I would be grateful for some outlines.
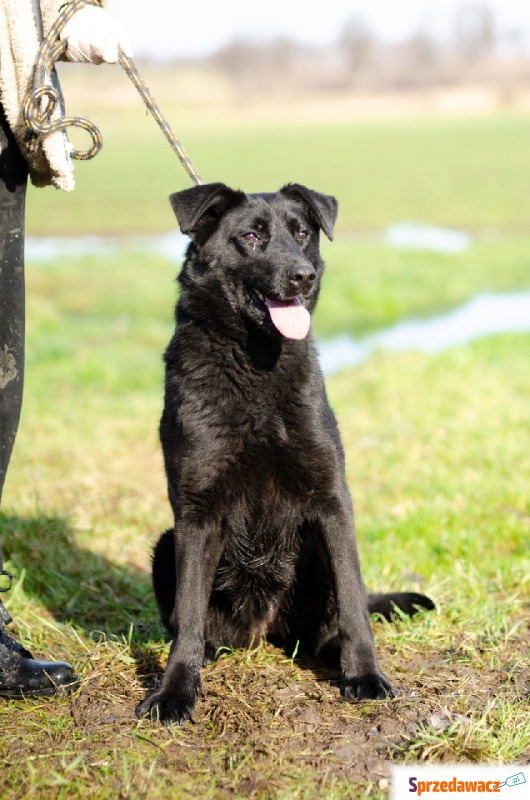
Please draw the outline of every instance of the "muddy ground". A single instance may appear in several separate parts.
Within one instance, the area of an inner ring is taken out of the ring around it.
[[[530,700],[530,672],[524,632],[490,667],[486,642],[482,667],[470,662],[456,641],[452,651],[415,653],[402,648],[393,652],[387,646],[381,654],[383,668],[398,690],[394,701],[348,704],[339,697],[337,675],[314,664],[293,662],[268,644],[253,651],[230,653],[203,670],[203,691],[192,722],[169,729],[147,721],[137,722],[133,712],[135,705],[160,678],[165,655],[148,645],[133,648],[128,669],[108,648],[92,656],[81,689],[69,699],[57,701],[54,711],[60,723],[54,736],[44,729],[41,736],[35,734],[44,703],[14,704],[24,722],[10,737],[9,763],[28,758],[36,763],[46,757],[57,770],[61,752],[63,768],[66,754],[83,754],[83,763],[95,772],[110,768],[105,785],[111,797],[149,797],[145,779],[147,758],[158,781],[169,781],[176,797],[350,797],[387,794],[391,763],[407,760],[491,761],[491,735],[501,723],[493,711],[497,700],[518,703]],[[133,765],[127,792],[120,777],[112,777],[112,760],[126,754],[138,765],[136,778]],[[519,763],[530,761],[529,743]]]

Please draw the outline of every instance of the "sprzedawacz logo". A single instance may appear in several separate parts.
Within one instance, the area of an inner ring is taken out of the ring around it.
[[[510,776],[503,781],[499,780],[478,780],[460,779],[456,776],[448,780],[420,780],[416,777],[412,776],[408,779],[409,789],[409,793],[417,793],[419,798],[422,794],[433,793],[499,793],[503,787],[513,787],[526,783],[526,778],[523,772],[519,772]]]
[[[419,780],[414,776],[409,779],[409,792],[418,794],[418,797],[426,793],[443,793],[500,792],[502,782],[493,780],[486,781],[480,780],[459,780],[455,777],[448,781],[446,780],[439,781]]]

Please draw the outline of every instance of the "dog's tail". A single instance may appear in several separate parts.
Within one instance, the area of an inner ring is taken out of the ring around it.
[[[400,611],[411,617],[420,611],[427,610],[435,610],[435,605],[431,599],[425,595],[413,592],[402,592],[398,593],[376,594],[368,594],[368,610],[370,614],[376,614],[381,616],[390,621],[397,616]]]

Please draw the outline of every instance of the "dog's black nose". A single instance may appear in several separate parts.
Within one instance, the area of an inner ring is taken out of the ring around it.
[[[316,272],[312,265],[307,263],[297,264],[289,268],[288,275],[289,279],[294,288],[298,291],[302,291],[307,290],[316,278]]]

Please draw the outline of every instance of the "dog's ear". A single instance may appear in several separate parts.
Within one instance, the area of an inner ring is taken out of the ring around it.
[[[193,237],[199,230],[218,222],[222,215],[231,208],[243,202],[246,196],[243,192],[234,190],[222,183],[213,183],[211,184],[199,185],[170,195],[169,199],[174,212],[177,218],[181,232]]]
[[[302,202],[319,227],[323,230],[329,240],[333,240],[333,228],[336,220],[338,208],[337,200],[332,196],[323,194],[310,189],[300,184],[290,183],[280,189],[281,193]]]

